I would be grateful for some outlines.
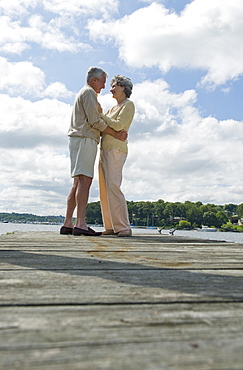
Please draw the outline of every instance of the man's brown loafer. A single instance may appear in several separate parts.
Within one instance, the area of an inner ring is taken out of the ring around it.
[[[74,227],[73,231],[73,235],[75,236],[79,236],[83,235],[88,236],[98,236],[102,235],[102,232],[95,232],[93,229],[89,228],[87,229],[89,230],[81,229],[83,228]]]
[[[73,234],[73,228],[62,226],[60,230],[60,234],[71,235]]]

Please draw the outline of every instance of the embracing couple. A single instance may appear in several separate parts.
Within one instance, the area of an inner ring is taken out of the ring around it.
[[[104,114],[96,96],[105,86],[107,75],[100,67],[90,67],[87,73],[85,86],[79,91],[74,104],[70,127],[68,133],[71,164],[71,175],[74,181],[67,199],[67,207],[65,221],[60,230],[60,234],[97,236],[115,234],[121,237],[132,236],[125,197],[121,190],[122,171],[127,155],[127,133],[134,117],[135,109],[133,102],[129,100],[133,86],[131,80],[125,76],[115,75],[111,81],[111,93],[118,103]],[[101,136],[101,148],[99,164],[99,176],[100,200],[103,221],[105,232],[96,232],[87,225],[85,219],[86,209],[89,197],[89,192],[94,174],[94,165]],[[73,223],[73,214],[77,207],[77,215],[75,227]]]

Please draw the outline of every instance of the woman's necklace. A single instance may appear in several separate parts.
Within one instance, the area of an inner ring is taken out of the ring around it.
[[[115,109],[121,106],[127,99],[128,98],[125,99],[115,106],[114,105],[114,109]]]

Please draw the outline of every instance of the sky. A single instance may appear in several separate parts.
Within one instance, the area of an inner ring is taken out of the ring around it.
[[[87,70],[91,65],[103,68],[108,74],[106,87],[98,97],[104,111],[116,104],[110,93],[110,80],[116,73],[131,78],[134,86],[131,98],[137,110],[129,132],[129,154],[124,168],[122,188],[128,201],[155,201],[162,199],[167,202],[196,202],[220,204],[239,204],[243,202],[243,106],[242,102],[243,82],[243,0],[132,0],[0,0],[0,212],[32,213],[39,215],[65,215],[66,200],[71,184],[67,131],[76,94],[83,87]],[[99,193],[97,169],[98,153],[95,168],[95,175],[90,192],[90,202],[99,200]]]

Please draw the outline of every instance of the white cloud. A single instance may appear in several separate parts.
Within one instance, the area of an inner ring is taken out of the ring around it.
[[[22,26],[21,21],[12,21],[11,18],[4,16],[0,18],[0,50],[5,53],[20,54],[26,49],[30,48],[31,43],[40,44],[40,46],[46,49],[56,50],[60,52],[68,51],[76,54],[79,50],[88,51],[92,49],[88,44],[77,41],[74,37],[68,36],[61,30],[63,25],[60,19],[53,19],[47,23],[43,21],[43,18],[39,15],[33,15],[28,18],[28,26]],[[69,30],[72,30],[71,25]]]
[[[62,19],[58,18],[57,19],[53,18],[49,23],[43,21],[43,18],[39,15],[34,15],[29,18],[29,27],[30,25],[28,36],[32,42],[39,43],[42,47],[47,49],[56,50],[60,52],[68,51],[69,52],[76,53],[81,50],[86,51],[92,50],[89,45],[82,42],[78,42],[74,37],[67,36],[66,32],[62,32],[62,28],[65,24],[62,23]],[[72,26],[70,26],[70,30],[72,30]]]
[[[51,12],[61,14],[66,16],[67,15],[79,16],[82,15],[90,15],[94,17],[98,15],[107,18],[112,14],[116,13],[118,9],[118,4],[119,4],[118,0],[71,0],[66,1],[60,0],[43,0],[43,4],[46,9]]]
[[[54,82],[47,87],[43,93],[44,96],[49,96],[55,98],[67,97],[71,97],[73,94],[73,93],[67,90],[66,86],[62,83],[58,82]]]
[[[28,14],[29,9],[32,9],[36,7],[39,1],[40,0],[1,0],[0,7],[4,14],[11,16],[18,16],[16,17],[22,16]]]
[[[31,94],[42,91],[45,85],[45,75],[43,71],[36,67],[30,62],[26,61],[14,63],[10,63],[6,58],[0,57],[0,66],[1,74],[0,85],[0,89],[8,91],[10,94],[14,93]]]
[[[46,99],[33,102],[24,99],[20,97],[12,98],[6,95],[0,95],[1,115],[1,124],[0,128],[1,136],[0,143],[1,147],[10,149],[13,148],[33,148],[40,145],[46,145],[60,147],[66,143],[66,135],[69,125],[71,113],[71,107],[68,105],[57,100],[52,100]]]
[[[29,101],[22,98],[11,98],[6,95],[0,95],[1,116],[0,137],[0,210],[3,211],[31,212],[37,214],[64,214],[66,202],[67,188],[71,185],[69,160],[68,151],[68,139],[66,134],[69,126],[71,111],[71,107],[68,105],[59,101],[46,99],[35,102]]]
[[[162,132],[174,133],[174,131],[178,126],[177,122],[181,120],[181,112],[188,106],[192,106],[196,102],[197,96],[195,90],[188,90],[183,93],[175,94],[171,93],[169,86],[162,78],[155,81],[147,81],[136,85],[133,95],[132,95],[136,102],[136,119],[140,124],[140,131],[146,131],[148,135],[154,135],[153,131]]]
[[[21,28],[20,23],[21,22],[16,22],[11,20],[11,18],[6,16],[2,16],[1,18],[0,16],[0,50],[5,53],[16,54],[20,54],[26,49],[28,49],[28,44],[24,41],[28,40],[25,34],[26,28]]]
[[[52,83],[48,86],[46,86],[45,77],[46,77],[44,73],[40,68],[36,67],[30,62],[26,61],[13,63],[9,62],[6,58],[0,57],[0,67],[1,73],[0,86],[0,90],[5,91],[11,95],[17,95],[21,94],[22,96],[29,95],[36,97],[41,96],[47,96],[55,98],[62,97],[69,97],[73,95],[73,93],[67,90],[66,86],[63,83],[57,82]]]
[[[66,188],[71,185],[71,181],[69,171],[69,158],[65,155],[45,146],[39,146],[35,150],[17,149],[11,151],[5,150],[1,150],[1,167],[0,180],[1,184],[0,191],[0,210],[3,212],[10,212],[14,211],[46,215],[51,214],[55,215],[64,214],[65,210]]]
[[[31,43],[40,44],[41,48],[55,50],[61,52],[69,52],[76,53],[80,51],[87,52],[93,49],[88,43],[83,42],[84,37],[81,37],[85,28],[86,16],[93,16],[98,15],[105,19],[109,18],[111,14],[117,13],[118,1],[110,0],[75,0],[65,1],[61,0],[47,1],[38,0],[34,1],[24,0],[9,0],[11,1],[2,0],[0,4],[0,8],[3,14],[0,18],[0,51],[6,54],[20,54],[25,50],[31,47]],[[53,16],[50,21],[44,21],[46,12],[52,12]]]
[[[1,0],[0,8],[4,14],[9,16],[14,17],[26,16],[38,6],[39,7],[38,12],[42,8],[47,11],[64,16],[71,16],[90,15],[94,16],[98,14],[106,17],[117,12],[118,10],[119,1],[117,0],[65,0]]]
[[[241,0],[195,0],[188,4],[180,15],[171,12],[162,5],[154,2],[149,6],[140,9],[122,19],[105,22],[101,20],[90,20],[88,27],[92,38],[96,40],[100,39],[104,42],[114,41],[118,47],[120,57],[130,66],[140,68],[157,66],[165,73],[172,67],[197,69],[206,71],[206,75],[201,79],[201,84],[213,87],[224,83],[229,80],[236,78],[243,73],[243,45],[242,41],[243,25],[243,5]]]

